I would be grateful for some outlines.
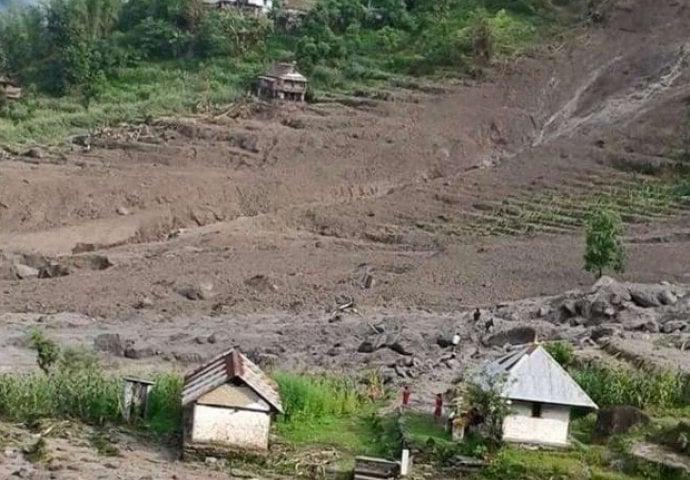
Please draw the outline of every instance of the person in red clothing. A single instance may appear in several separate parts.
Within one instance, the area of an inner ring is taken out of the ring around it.
[[[440,392],[436,396],[435,402],[434,417],[435,421],[438,422],[442,421],[443,405],[443,396]]]
[[[408,408],[411,395],[411,391],[409,385],[405,385],[402,394],[402,409],[405,410]]]

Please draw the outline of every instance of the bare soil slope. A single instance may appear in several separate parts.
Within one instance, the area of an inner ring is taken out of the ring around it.
[[[285,313],[297,316],[333,307],[339,297],[355,297],[359,305],[394,310],[413,308],[451,311],[461,307],[558,292],[591,282],[581,269],[583,210],[596,193],[607,192],[616,201],[638,189],[645,177],[630,170],[648,170],[665,163],[676,145],[690,91],[687,41],[690,33],[690,8],[683,1],[623,0],[611,3],[605,25],[579,28],[551,47],[496,67],[488,80],[477,82],[465,80],[390,92],[387,100],[354,98],[303,106],[237,106],[215,117],[161,119],[153,125],[102,132],[82,141],[91,147],[56,148],[7,157],[0,162],[0,248],[5,252],[0,285],[0,309],[7,312],[77,312],[116,321],[137,317],[142,307],[162,317],[224,313]],[[644,205],[636,200],[628,205],[628,279],[688,281],[690,260],[688,217],[683,201]],[[44,278],[33,278],[32,270],[17,274],[17,264],[36,268]]]

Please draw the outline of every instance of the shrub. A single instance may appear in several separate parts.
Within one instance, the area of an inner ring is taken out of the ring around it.
[[[44,336],[41,330],[34,328],[29,331],[28,337],[31,347],[37,351],[37,363],[39,367],[44,373],[48,374],[54,363],[58,360],[60,353],[59,347],[55,341]]]
[[[572,345],[566,342],[560,341],[556,341],[543,344],[546,350],[561,366],[565,368],[571,365],[575,359],[574,351]]]

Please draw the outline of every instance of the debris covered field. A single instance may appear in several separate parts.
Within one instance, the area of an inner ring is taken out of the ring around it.
[[[316,370],[356,375],[375,370],[383,383],[396,389],[405,382],[415,385],[414,403],[422,410],[465,369],[502,353],[506,344],[565,339],[585,356],[690,371],[690,293],[690,184],[666,169],[682,152],[690,74],[687,39],[690,32],[690,10],[682,2],[638,0],[635,8],[615,7],[605,26],[579,28],[562,42],[494,67],[486,80],[451,79],[353,97],[327,97],[311,104],[240,103],[214,115],[158,119],[150,124],[106,129],[64,145],[32,147],[5,153],[0,162],[0,373],[34,370],[36,354],[28,347],[27,330],[36,326],[62,345],[93,347],[112,371],[143,375],[161,371],[184,371],[231,347],[239,348],[264,368],[295,371]],[[121,454],[105,462],[86,443],[74,442],[69,426],[50,447],[70,458],[33,469],[13,447],[3,451],[4,438],[25,438],[24,429],[0,425],[0,479],[20,470],[36,478],[200,478],[228,478],[226,474],[203,465],[174,463],[175,453],[136,436],[116,439]],[[583,222],[589,207],[603,199],[619,212],[625,224],[626,271],[618,281],[605,277],[597,283],[583,268]],[[450,338],[457,333],[462,337],[457,356],[450,355]],[[482,310],[479,323],[472,318],[476,307]]]

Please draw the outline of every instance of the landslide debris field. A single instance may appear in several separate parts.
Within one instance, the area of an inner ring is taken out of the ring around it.
[[[356,372],[375,367],[387,383],[413,382],[418,391],[442,391],[462,369],[532,338],[568,340],[590,355],[690,369],[687,358],[690,267],[690,188],[670,166],[685,154],[690,83],[690,6],[671,0],[611,1],[604,25],[577,27],[549,46],[494,67],[486,80],[455,79],[359,97],[340,97],[306,105],[251,103],[231,106],[214,116],[158,119],[150,124],[110,129],[76,139],[68,146],[36,147],[4,155],[0,167],[0,371],[32,370],[36,359],[26,340],[27,329],[36,325],[61,344],[95,346],[115,367],[141,373],[162,368],[188,368],[229,347],[240,347],[265,367]],[[610,203],[624,218],[627,268],[621,283],[605,278],[596,284],[582,268],[584,218],[589,207],[600,200]],[[150,451],[127,437],[128,454],[107,464],[92,460],[55,478],[111,478],[108,469],[120,469],[124,479],[169,470],[180,478],[197,478],[199,466],[171,464],[168,450]],[[7,475],[26,466],[17,454],[3,452]],[[463,339],[458,358],[448,356],[448,337],[458,331]],[[65,446],[67,456],[86,458],[81,450]],[[493,317],[495,330],[487,335],[482,322]],[[482,307],[482,321],[474,325],[472,310]]]
[[[327,323],[334,308],[354,299],[364,325],[369,315],[404,316],[424,331],[426,318],[454,317],[454,311],[527,297],[553,294],[591,284],[591,276],[582,271],[582,220],[589,205],[603,199],[613,204],[626,222],[627,279],[642,282],[690,282],[690,191],[662,171],[683,151],[684,119],[690,92],[687,37],[690,32],[690,9],[683,2],[641,0],[613,3],[604,25],[579,27],[562,40],[524,57],[494,66],[488,80],[457,80],[386,92],[385,99],[354,97],[306,105],[237,104],[221,115],[159,119],[151,124],[102,131],[67,146],[37,148],[5,156],[0,164],[0,247],[3,252],[0,287],[0,308],[9,315],[4,325],[28,326],[43,314],[73,313],[89,319],[94,328],[126,334],[142,325],[155,325],[139,335],[141,341],[159,329],[189,333],[226,322],[242,332],[242,348],[253,349],[265,346],[264,325],[281,320],[283,356],[294,354],[292,334],[307,325]],[[71,329],[75,323],[46,323],[47,329]],[[12,356],[0,356],[3,367],[12,367]],[[210,347],[196,345],[199,354],[212,353]],[[79,341],[79,328],[69,334]]]

